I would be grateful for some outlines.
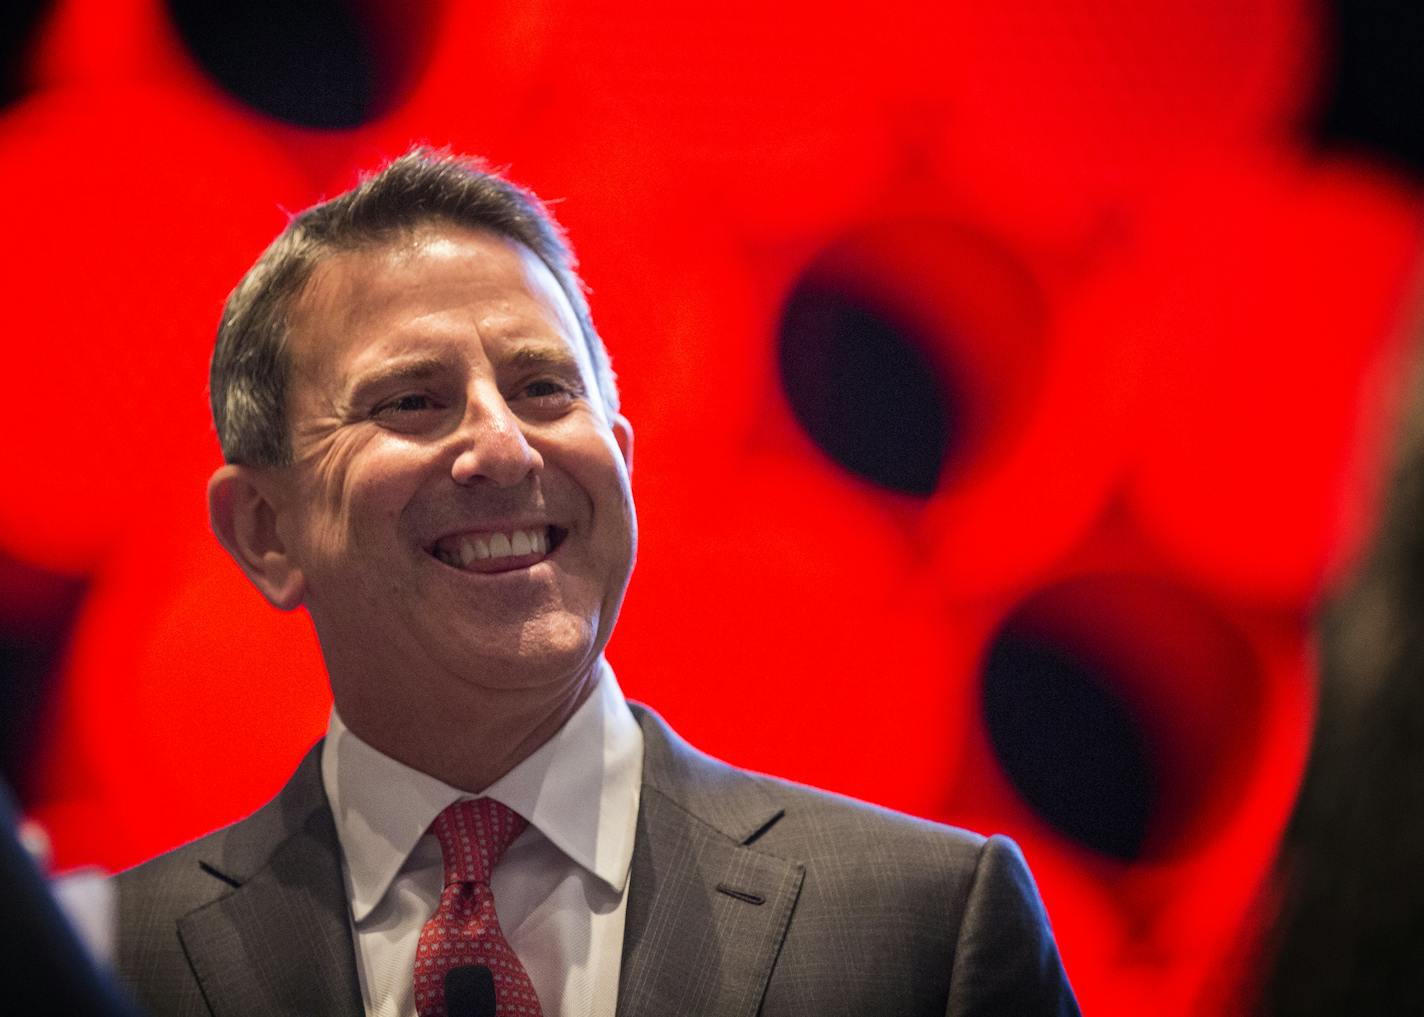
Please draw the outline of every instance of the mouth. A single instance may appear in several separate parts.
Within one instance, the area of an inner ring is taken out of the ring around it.
[[[542,525],[504,530],[472,531],[444,536],[427,548],[427,552],[446,565],[466,572],[493,573],[526,568],[552,555],[567,536],[568,530],[554,525]]]

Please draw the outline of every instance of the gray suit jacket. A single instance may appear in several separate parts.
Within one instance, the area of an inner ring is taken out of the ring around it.
[[[1078,1013],[1032,880],[1012,840],[982,837],[729,767],[690,748],[649,711],[635,707],[645,738],[644,777],[631,877],[618,1005],[620,1017],[835,1015],[1068,1015]],[[122,978],[155,1014],[230,1017],[360,1014],[362,1008],[336,834],[320,779],[318,749],[311,750],[281,794],[253,816],[117,876],[119,909],[118,969]]]

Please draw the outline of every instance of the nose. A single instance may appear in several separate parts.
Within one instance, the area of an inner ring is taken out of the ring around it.
[[[515,486],[543,468],[542,455],[529,443],[521,422],[498,391],[491,387],[472,391],[456,436],[459,447],[451,469],[453,481],[461,485],[474,485],[487,482],[502,488]]]

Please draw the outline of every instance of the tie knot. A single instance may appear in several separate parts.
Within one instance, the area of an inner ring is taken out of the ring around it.
[[[443,855],[446,885],[459,882],[488,883],[492,869],[496,866],[509,846],[528,825],[528,821],[503,804],[489,798],[459,801],[449,806],[431,823],[430,831],[439,841]]]

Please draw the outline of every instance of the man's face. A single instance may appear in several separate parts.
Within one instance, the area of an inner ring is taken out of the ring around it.
[[[587,674],[609,637],[631,572],[636,530],[627,463],[630,437],[626,420],[608,419],[573,311],[550,272],[528,248],[492,233],[430,226],[408,243],[330,258],[320,266],[294,309],[291,325],[289,415],[295,463],[279,477],[275,528],[300,576],[302,597],[316,624],[337,698],[449,692],[464,684],[502,689],[550,686]]]

